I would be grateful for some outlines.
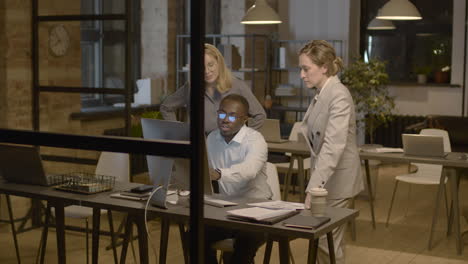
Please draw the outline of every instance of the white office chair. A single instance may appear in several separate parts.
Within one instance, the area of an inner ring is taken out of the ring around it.
[[[399,182],[404,182],[410,184],[410,187],[408,193],[408,201],[412,201],[410,199],[411,184],[428,185],[439,185],[438,189],[438,194],[436,198],[436,202],[430,233],[428,248],[431,251],[433,234],[437,218],[438,208],[441,190],[443,191],[445,196],[445,201],[447,216],[448,218],[448,213],[447,196],[445,186],[445,184],[442,189],[439,184],[441,177],[444,177],[442,165],[412,163],[418,168],[416,172],[402,175],[395,176],[395,184],[387,218],[386,225],[388,227],[390,216],[396,192]],[[439,129],[423,129],[419,134],[426,135],[439,136],[443,137],[444,147],[444,152],[451,152],[450,140],[447,131]],[[448,181],[445,178],[445,183]],[[406,213],[408,208],[407,206]]]
[[[300,130],[299,130],[301,122],[295,122],[290,133],[289,138],[290,141],[298,141],[299,138],[298,133],[300,133]],[[290,164],[289,162],[284,162],[286,163],[276,163],[274,164],[276,167],[279,173],[283,173],[286,174],[288,173],[289,168]],[[287,179],[287,175],[285,176],[283,192],[284,192],[284,200],[287,200],[287,198],[289,190],[290,179]],[[306,177],[307,176],[310,169],[310,158],[305,158],[304,161],[304,177]],[[295,160],[294,161],[292,169],[292,174],[297,174],[298,172],[298,162],[299,161]],[[298,190],[304,192],[305,188],[305,186],[298,186],[302,189]],[[288,156],[292,155],[289,153],[284,153]],[[304,182],[306,182],[306,179],[304,179]]]
[[[267,178],[267,182],[272,192],[272,200],[281,200],[281,195],[279,181],[278,177],[278,173],[275,164],[267,162],[266,169]],[[224,252],[234,252],[234,239],[225,239],[219,241],[215,243],[211,246],[213,249],[221,251],[219,263],[223,263],[223,256]],[[272,246],[272,239],[267,242],[267,248],[265,251],[265,258],[270,258]],[[294,263],[294,259],[292,257],[292,253],[291,256],[292,263]]]
[[[101,175],[114,176],[117,182],[129,182],[130,173],[129,154],[127,153],[105,152],[101,152],[95,171],[95,175]],[[88,263],[89,255],[89,224],[88,219],[93,216],[93,209],[94,208],[74,205],[64,207],[64,214],[66,218],[83,219],[85,222],[86,244],[86,263]],[[111,212],[106,210],[101,210],[101,214],[108,213],[109,223],[111,237],[115,264],[118,263],[117,254],[115,246],[115,237]],[[51,208],[52,214],[54,214],[53,208]],[[41,251],[42,242],[41,240],[41,245],[39,251]],[[43,259],[42,255],[40,259]]]

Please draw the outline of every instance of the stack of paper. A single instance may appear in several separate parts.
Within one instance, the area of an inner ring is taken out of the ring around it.
[[[304,203],[300,203],[281,201],[267,201],[269,202],[250,203],[246,205],[252,206],[270,209],[277,209],[296,210],[303,210],[304,208]]]
[[[398,148],[384,147],[379,147],[377,148],[369,148],[363,149],[361,150],[367,152],[382,153],[402,153],[404,152],[402,148]]]
[[[249,221],[258,223],[269,224],[273,224],[283,220],[300,212],[295,210],[275,209],[270,209],[258,207],[249,207],[251,208],[246,208],[227,211],[228,217],[229,219],[245,221]]]

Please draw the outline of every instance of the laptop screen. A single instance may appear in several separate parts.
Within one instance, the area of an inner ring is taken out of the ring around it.
[[[151,201],[154,206],[165,207],[167,189],[172,185],[176,188],[179,189],[189,190],[190,184],[190,160],[188,159],[163,157],[164,156],[152,156],[148,155],[147,158],[149,174],[153,185],[162,186],[164,190],[160,192],[156,192],[152,197]],[[148,119],[142,118],[143,137],[149,139],[172,140],[179,140],[188,141],[190,136],[189,124],[185,123],[153,119]],[[205,156],[204,161],[205,170],[208,174],[204,176],[204,190],[205,194],[210,195],[212,194],[212,187],[208,172],[208,163]]]
[[[403,148],[405,155],[422,156],[431,157],[444,157],[445,155],[444,150],[444,146],[443,137],[439,136],[433,136],[417,134],[402,134]]]
[[[36,148],[21,146],[0,144],[0,174],[6,181],[14,183],[38,185],[47,185],[47,182],[40,155]]]

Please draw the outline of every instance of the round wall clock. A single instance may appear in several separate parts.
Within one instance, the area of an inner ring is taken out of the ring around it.
[[[49,47],[51,54],[58,57],[63,56],[66,54],[69,48],[70,44],[70,37],[68,32],[65,26],[60,24],[52,27],[49,32]]]

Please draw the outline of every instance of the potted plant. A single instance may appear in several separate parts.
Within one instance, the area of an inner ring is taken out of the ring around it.
[[[425,84],[427,82],[427,78],[430,74],[432,71],[432,67],[429,65],[416,65],[414,68],[413,72],[416,74],[417,79],[417,83],[421,84]]]
[[[450,78],[451,54],[451,46],[449,38],[446,36],[436,36],[432,41],[432,46],[431,44],[432,52],[432,62],[434,70],[434,82],[439,83],[448,83]]]
[[[341,78],[342,82],[348,87],[356,105],[356,110],[358,114],[358,124],[361,126],[365,125],[365,131],[369,138],[372,145],[374,142],[374,133],[377,127],[387,124],[392,118],[392,111],[395,107],[394,98],[389,95],[386,85],[389,79],[386,70],[384,61],[373,59],[366,63],[361,59],[359,59],[344,69]]]

